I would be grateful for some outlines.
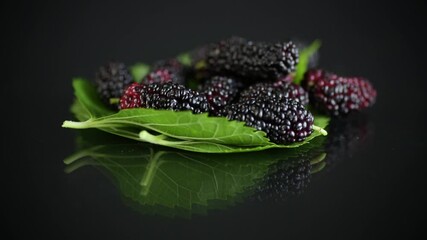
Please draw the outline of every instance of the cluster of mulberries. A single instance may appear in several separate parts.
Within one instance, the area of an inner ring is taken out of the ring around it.
[[[313,131],[313,116],[306,108],[309,104],[316,109],[334,116],[343,115],[369,107],[375,102],[376,91],[368,80],[357,77],[343,77],[321,70],[308,70],[300,86],[294,75],[299,59],[298,48],[291,42],[268,43],[251,41],[236,36],[228,39],[201,47],[189,53],[186,61],[175,59],[160,61],[152,65],[149,73],[143,78],[141,83],[134,83],[129,72],[123,63],[110,63],[100,68],[94,80],[101,99],[109,104],[112,98],[120,98],[118,109],[139,108],[168,109],[178,111],[189,110],[195,113],[207,113],[211,116],[220,116],[243,122],[248,126],[263,131],[272,142],[280,144],[288,144],[305,140]],[[317,66],[318,55],[311,58],[309,67]],[[197,79],[197,84],[191,84],[191,79]]]

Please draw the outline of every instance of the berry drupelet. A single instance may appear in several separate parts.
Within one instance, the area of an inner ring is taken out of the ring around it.
[[[236,120],[245,122],[247,126],[253,127],[258,130],[266,132],[268,138],[273,142],[279,144],[288,144],[305,140],[313,131],[313,123],[314,119],[311,113],[305,109],[301,103],[293,99],[285,98],[280,101],[270,96],[260,96],[256,98],[249,98],[234,104],[228,106],[222,111],[222,115],[231,120]]]
[[[304,106],[308,104],[309,100],[308,93],[300,86],[293,83],[285,82],[278,82],[272,83],[262,82],[264,83],[259,83],[249,86],[248,88],[241,92],[240,97],[240,101],[243,101],[249,98],[256,98],[259,96],[269,96],[274,98],[280,101],[285,98],[291,98],[296,100],[300,102]]]
[[[240,86],[241,88],[241,83],[233,78],[226,77],[222,76],[215,76],[203,82],[205,83],[199,87],[199,91],[205,95],[208,101],[210,110],[210,114],[214,116],[220,116],[220,112],[224,107],[228,105],[234,100],[238,93]]]
[[[209,106],[206,97],[202,94],[186,88],[185,86],[170,82],[163,84],[156,83],[148,84],[134,84],[130,86],[120,100],[120,109],[135,108],[171,109],[177,111],[190,110],[194,113],[209,112]]]
[[[298,50],[292,42],[271,44],[271,43],[256,42],[250,41],[240,38],[234,37],[211,45],[206,52],[206,66],[207,70],[213,73],[223,74],[241,77],[246,80],[274,80],[295,70],[295,67],[298,62]]]
[[[345,115],[353,111],[358,111],[366,108],[374,104],[377,94],[375,89],[369,81],[360,77],[341,77],[333,73],[329,73],[323,70],[310,70],[305,75],[303,85],[309,92],[311,102],[313,102],[318,109],[336,116],[341,115]]]
[[[133,81],[131,76],[125,64],[117,62],[112,62],[100,67],[98,72],[96,73],[95,82],[96,87],[99,94],[103,102],[109,105],[111,98],[120,98],[125,90]]]

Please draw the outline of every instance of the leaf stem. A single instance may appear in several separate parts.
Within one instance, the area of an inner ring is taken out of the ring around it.
[[[152,154],[150,161],[144,174],[140,182],[141,188],[142,186],[141,194],[145,196],[149,193],[150,188],[157,170],[161,164],[160,160],[162,155],[166,152],[162,151],[161,151],[154,154]]]
[[[76,161],[71,163],[65,167],[64,172],[68,174],[74,172],[76,170],[81,168],[82,167],[89,165],[95,165],[96,162],[92,159],[80,159],[82,160]]]
[[[120,98],[110,98],[109,101],[110,104],[118,104],[120,102]]]
[[[62,127],[67,128],[81,129],[85,129],[89,127],[88,126],[89,120],[87,121],[82,122],[68,121],[64,121],[62,125]]]
[[[205,62],[207,61],[202,60],[198,62],[195,64],[195,69],[200,70],[206,68],[207,63]]]
[[[327,136],[328,134],[326,130],[318,126],[314,125],[313,126],[313,130],[317,131],[324,136]]]
[[[153,135],[151,134],[147,131],[144,130],[140,132],[139,136],[141,140],[154,144],[168,146],[173,145],[180,144],[180,142],[177,142],[165,140],[167,137],[167,136],[162,134],[158,135]]]
[[[62,161],[67,165],[71,164],[74,162],[89,156],[91,156],[91,154],[97,151],[103,147],[101,146],[97,146],[82,150],[81,150],[69,156]]]

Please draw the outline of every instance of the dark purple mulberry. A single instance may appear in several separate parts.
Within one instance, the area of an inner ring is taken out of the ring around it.
[[[238,93],[240,86],[241,88],[241,83],[233,78],[226,77],[220,76],[216,76],[211,78],[204,82],[203,86],[200,86],[199,91],[205,95],[208,101],[210,110],[210,114],[214,116],[219,116],[222,109],[233,101]]]
[[[131,85],[122,97],[120,101],[120,109],[134,108],[138,108],[169,109],[177,111],[190,110],[194,113],[200,113],[209,111],[208,101],[204,95],[195,91],[186,88],[185,86],[168,82],[170,83],[161,84],[157,83],[147,84]]]
[[[270,96],[280,101],[285,98],[291,98],[297,100],[305,106],[309,103],[309,99],[308,94],[302,87],[293,83],[278,81],[280,82],[270,83],[265,82],[252,85],[245,90],[241,92],[240,97],[240,101],[243,101],[249,98],[256,98],[259,96]]]
[[[230,75],[240,77],[245,80],[274,80],[295,70],[295,67],[298,62],[298,50],[292,42],[271,44],[267,43],[248,41],[237,37],[225,40],[210,45],[209,49],[206,53],[206,65],[207,70],[214,73]]]
[[[100,97],[106,104],[110,104],[110,98],[120,98],[125,90],[133,81],[131,76],[125,64],[116,62],[111,62],[99,68],[99,70],[96,74],[95,80],[95,84]]]
[[[147,74],[143,80],[143,83],[149,84],[154,83],[165,83],[170,82],[182,84],[184,83],[184,68],[182,64],[180,63],[175,59],[168,59],[170,60],[158,61],[157,63],[153,64],[151,72]]]
[[[377,94],[375,89],[369,81],[360,77],[340,77],[335,74],[326,72],[322,70],[311,70],[306,73],[303,85],[309,92],[310,98],[317,108],[332,115],[338,116],[339,115],[345,115],[353,111],[358,111],[368,107],[374,104]]]
[[[313,123],[314,119],[311,113],[305,109],[301,103],[293,99],[285,98],[281,101],[269,96],[260,96],[256,98],[250,98],[228,106],[222,111],[222,115],[231,120],[236,120],[245,122],[247,126],[253,127],[257,129],[266,132],[268,138],[273,142],[279,144],[288,144],[305,140],[313,131]]]

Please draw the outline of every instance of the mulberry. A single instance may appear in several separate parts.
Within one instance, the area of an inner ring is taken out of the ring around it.
[[[125,90],[133,81],[133,80],[125,64],[116,62],[111,62],[99,68],[99,70],[96,74],[95,80],[95,84],[100,97],[106,104],[110,104],[110,98],[120,98]]]
[[[223,108],[231,103],[235,98],[241,86],[240,82],[232,78],[220,76],[216,76],[204,82],[204,84],[198,90],[205,95],[208,101],[210,110],[210,114],[214,116],[220,116],[220,112]]]
[[[165,109],[169,109],[177,111],[190,110],[194,113],[200,113],[209,111],[208,101],[204,95],[195,91],[186,88],[185,86],[169,82],[164,84],[155,83],[149,84],[135,84],[130,86],[120,100],[120,108],[123,109],[139,107],[142,108]]]
[[[137,108],[142,107],[141,96],[143,92],[142,87],[145,86],[135,82],[136,83],[131,84],[125,91],[119,102],[120,103],[119,108],[122,109],[133,108]]]
[[[249,98],[234,104],[228,106],[222,111],[222,115],[231,120],[236,120],[245,122],[247,126],[253,127],[259,130],[266,132],[268,138],[273,142],[279,144],[288,144],[305,140],[313,131],[313,123],[314,119],[311,113],[305,109],[301,103],[293,99],[286,98],[281,101],[277,101],[274,97],[266,96],[260,96],[256,98]]]
[[[170,82],[182,84],[184,83],[184,75],[183,77],[184,68],[181,63],[180,63],[175,59],[170,59],[168,60],[160,61],[154,64],[153,64],[151,72],[147,74],[147,76],[143,79],[143,83],[149,84],[154,83],[165,83]]]
[[[309,92],[310,98],[317,108],[332,115],[338,116],[339,115],[345,115],[353,111],[358,111],[368,107],[374,104],[377,95],[376,91],[369,81],[363,78],[357,77],[340,77],[335,74],[326,72],[322,70],[311,70],[306,73],[303,85]]]
[[[298,51],[296,47],[292,42],[271,44],[267,43],[248,41],[244,39],[235,37],[230,39],[224,40],[216,44],[212,44],[206,54],[206,63],[208,71],[215,73],[230,75],[240,77],[246,80],[255,79],[274,80],[295,70],[295,67],[298,62]]]
[[[240,94],[240,100],[243,101],[249,98],[256,98],[259,96],[270,96],[280,101],[285,98],[291,98],[296,100],[300,102],[304,106],[308,104],[309,100],[308,93],[300,86],[293,83],[279,81],[274,83],[259,83],[252,85]]]

